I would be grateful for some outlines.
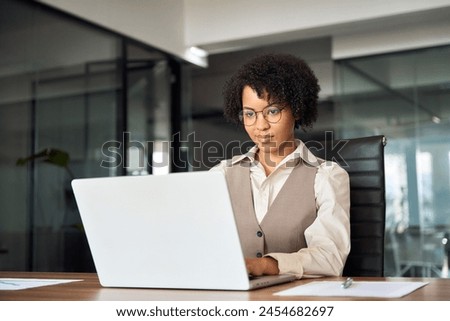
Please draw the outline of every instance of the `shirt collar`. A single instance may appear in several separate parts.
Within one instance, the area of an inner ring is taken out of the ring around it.
[[[312,154],[304,143],[300,140],[296,138],[295,142],[297,146],[295,150],[284,158],[277,167],[283,166],[287,167],[298,164],[300,159],[306,163],[312,166],[318,166],[319,162],[317,158]],[[233,165],[237,163],[246,161],[254,164],[258,148],[255,144],[247,153],[233,157],[230,163]]]

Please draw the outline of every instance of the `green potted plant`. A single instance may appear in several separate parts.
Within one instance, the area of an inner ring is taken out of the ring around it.
[[[87,243],[86,237],[84,231],[83,226],[80,222],[79,224],[62,225],[64,236],[64,247],[65,249],[64,264],[66,271],[82,272],[90,272],[95,270],[90,252]],[[64,194],[66,205],[66,211],[70,211],[74,215],[79,215],[74,196],[70,183],[75,177],[70,167],[70,157],[68,152],[54,148],[45,148],[39,152],[24,158],[20,158],[16,161],[16,165],[23,166],[31,162],[42,162],[59,167],[65,170],[69,178],[69,184],[65,183],[64,190]]]
[[[29,156],[25,158],[19,158],[15,164],[19,166],[24,166],[29,162],[38,160],[57,166],[64,168],[67,172],[71,180],[74,178],[73,172],[71,170],[69,166],[70,158],[68,153],[62,150],[51,148],[47,148],[33,155]]]

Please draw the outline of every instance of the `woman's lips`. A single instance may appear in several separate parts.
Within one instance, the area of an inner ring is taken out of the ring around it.
[[[274,136],[268,135],[257,135],[258,140],[262,143],[268,143],[272,141],[272,137]]]

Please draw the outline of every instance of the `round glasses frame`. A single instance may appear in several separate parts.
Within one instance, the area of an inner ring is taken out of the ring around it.
[[[268,123],[273,124],[278,123],[281,119],[282,115],[282,111],[286,107],[278,107],[269,105],[262,110],[257,112],[252,109],[246,109],[239,112],[239,120],[246,126],[251,126],[255,124],[257,120],[258,113],[261,113],[264,118]],[[254,115],[249,116],[246,112],[252,112]]]

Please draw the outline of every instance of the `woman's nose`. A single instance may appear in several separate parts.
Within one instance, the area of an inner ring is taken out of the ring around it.
[[[270,127],[270,123],[266,120],[263,114],[261,112],[260,116],[258,113],[257,115],[256,124],[256,128],[261,131],[266,130]]]

